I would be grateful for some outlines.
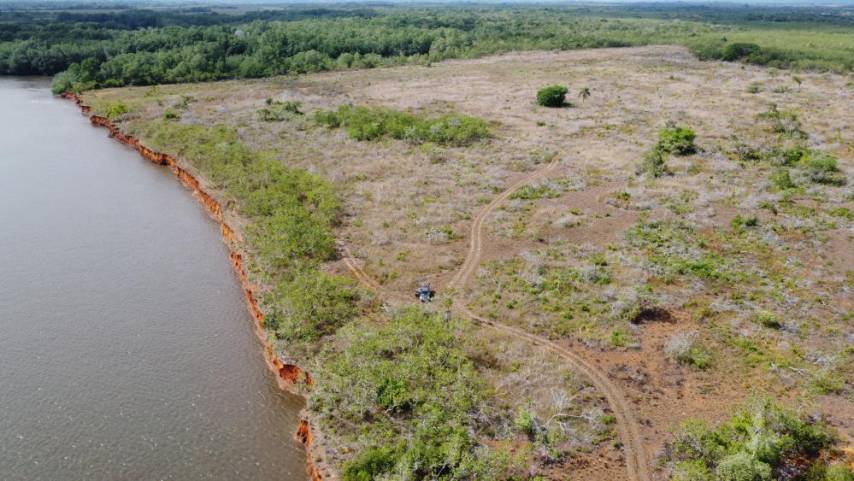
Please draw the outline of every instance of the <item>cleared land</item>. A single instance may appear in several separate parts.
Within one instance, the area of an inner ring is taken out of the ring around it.
[[[750,396],[763,394],[828,418],[849,445],[854,437],[854,327],[854,239],[854,86],[849,76],[799,73],[717,62],[699,62],[681,47],[642,48],[520,53],[468,61],[247,81],[106,90],[86,94],[97,111],[113,111],[127,129],[145,138],[146,128],[166,116],[178,124],[232,126],[245,146],[331,180],[342,197],[344,215],[334,234],[354,257],[325,264],[326,271],[348,275],[347,261],[355,262],[378,290],[410,297],[418,282],[429,279],[439,292],[432,309],[442,312],[453,299],[478,315],[538,336],[572,352],[609,378],[632,405],[651,465],[663,466],[656,476],[667,477],[673,465],[657,462],[681,421],[692,417],[722,422]],[[502,446],[536,472],[551,479],[623,479],[626,475],[623,456],[604,397],[555,353],[537,347],[526,339],[464,322],[458,326],[462,345],[487,383],[493,417],[507,423],[477,434],[485,445]],[[345,128],[327,128],[312,120],[316,111],[333,110],[344,104],[402,110],[426,117],[458,113],[486,120],[493,136],[462,146],[384,138],[356,141]],[[665,156],[668,176],[638,175],[637,168],[669,121],[696,131],[694,153]],[[365,441],[358,426],[318,408],[317,418],[328,439],[328,461],[337,466],[352,458]],[[524,425],[524,408],[542,420],[560,418],[558,442],[539,441],[536,432],[516,436],[510,418]],[[534,104],[536,89],[554,83],[569,85],[572,108],[547,109]],[[484,211],[508,187],[538,171],[543,174]],[[310,358],[317,348],[282,342],[282,347],[297,358]],[[345,332],[328,341],[346,345],[358,332]],[[275,102],[300,102],[298,114]],[[320,399],[336,399],[326,389],[320,377]],[[582,87],[590,88],[590,98],[577,97]],[[274,115],[258,114],[264,109],[282,109]]]

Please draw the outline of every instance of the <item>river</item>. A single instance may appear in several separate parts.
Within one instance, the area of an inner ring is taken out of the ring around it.
[[[305,480],[305,453],[293,437],[303,400],[279,390],[271,372],[267,370],[238,281],[234,275],[216,223],[166,169],[145,161],[135,152],[108,138],[104,129],[93,128],[73,103],[51,96],[45,79],[0,78],[0,343],[0,481],[119,480]]]

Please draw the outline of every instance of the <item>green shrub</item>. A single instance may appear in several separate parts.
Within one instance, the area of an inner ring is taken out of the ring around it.
[[[771,182],[774,187],[779,190],[787,190],[796,187],[796,185],[791,178],[790,174],[789,169],[785,168],[780,168],[773,171],[771,175]]]
[[[779,319],[774,313],[767,311],[757,311],[752,317],[753,322],[754,322],[768,328],[778,329],[783,325]]]
[[[415,143],[433,142],[439,144],[461,146],[469,144],[475,141],[491,137],[491,132],[486,122],[474,117],[458,114],[449,114],[434,118],[425,118],[404,112],[387,109],[349,106],[344,104],[335,111],[317,111],[313,117],[317,123],[332,128],[345,127],[351,138],[362,141],[375,140],[386,136]]]
[[[794,147],[779,149],[772,149],[767,155],[767,157],[773,164],[781,166],[794,166],[801,162],[801,160],[808,154],[808,149],[801,146],[796,146]]]
[[[561,193],[552,189],[552,187],[547,184],[541,184],[539,185],[525,185],[512,194],[510,198],[512,199],[533,200],[545,198],[552,198],[559,197]]]
[[[688,155],[697,151],[694,142],[696,135],[693,130],[683,127],[675,126],[662,129],[659,132],[658,148],[664,152],[679,155]]]
[[[746,228],[759,226],[758,225],[759,222],[757,217],[753,216],[745,217],[738,214],[732,219],[731,224],[732,228],[736,230],[742,230]]]
[[[771,124],[771,128],[773,132],[783,135],[796,138],[806,138],[807,134],[803,131],[802,126],[797,113],[793,111],[783,111],[779,110],[776,104],[771,104],[768,111],[759,115],[760,118],[766,120]]]
[[[518,411],[514,421],[514,425],[517,430],[531,438],[537,434],[538,430],[538,424],[535,415],[530,410],[522,408]]]
[[[696,331],[689,331],[674,334],[664,346],[665,353],[672,359],[681,364],[695,367],[702,370],[711,367],[712,363],[712,355],[697,339]]]
[[[768,481],[772,479],[772,473],[790,457],[795,457],[802,463],[807,463],[816,471],[824,472],[827,466],[823,451],[831,447],[835,438],[825,423],[802,417],[767,400],[759,400],[738,411],[730,420],[714,428],[697,421],[689,421],[684,424],[669,447],[668,459],[680,467],[684,462],[700,463],[715,474],[715,481]]]
[[[538,105],[551,108],[562,107],[567,105],[565,98],[568,91],[567,87],[560,85],[551,85],[539,89],[536,96]]]
[[[171,108],[167,108],[164,112],[163,115],[163,119],[166,120],[179,120],[180,116],[177,111]]]
[[[665,161],[666,152],[657,146],[644,155],[642,162],[637,167],[636,172],[638,175],[645,174],[654,177],[659,177],[670,173]]]
[[[848,467],[840,463],[833,464],[828,467],[823,474],[822,481],[854,481],[854,472]]]
[[[846,207],[835,207],[837,208],[832,208],[828,210],[828,214],[832,216],[839,217],[843,218],[847,220],[854,220],[854,214],[851,210]]]
[[[721,59],[725,61],[731,61],[744,60],[756,56],[761,50],[759,45],[752,43],[733,43],[726,46],[723,50]]]
[[[771,481],[772,477],[772,470],[769,465],[754,458],[746,452],[742,451],[728,456],[721,460],[715,470],[716,481]]]
[[[846,184],[846,178],[839,170],[836,158],[828,154],[817,151],[811,151],[804,157],[803,162],[807,170],[810,180],[817,183],[839,186]]]
[[[114,120],[123,115],[129,112],[127,105],[120,101],[119,101],[109,103],[103,107],[103,114],[110,119]]]
[[[268,98],[266,102],[267,107],[258,110],[259,117],[264,121],[282,121],[292,116],[299,116],[304,114],[300,109],[301,107],[301,103],[296,101],[275,101],[269,98]]]
[[[671,481],[714,481],[712,474],[703,462],[696,460],[684,461],[677,464]]]

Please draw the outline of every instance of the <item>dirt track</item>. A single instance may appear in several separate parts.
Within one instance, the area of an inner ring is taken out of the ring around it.
[[[493,329],[523,338],[534,344],[557,354],[577,371],[589,379],[596,389],[604,395],[615,416],[619,437],[624,449],[628,479],[632,481],[651,481],[652,477],[639,428],[631,407],[619,387],[609,380],[607,375],[574,352],[547,339],[527,332],[521,329],[481,317],[471,311],[458,293],[454,298],[454,306],[459,313]],[[480,262],[483,240],[483,226],[490,214],[517,190],[527,184],[548,175],[558,164],[558,157],[544,167],[521,179],[502,192],[478,212],[471,225],[469,248],[463,263],[448,285],[449,288],[462,289],[469,280]],[[408,298],[397,293],[386,292],[384,288],[361,268],[346,246],[340,245],[346,266],[362,285],[385,297],[408,301]]]

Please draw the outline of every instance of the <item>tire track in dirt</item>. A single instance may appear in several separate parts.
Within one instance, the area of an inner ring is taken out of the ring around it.
[[[631,404],[627,401],[620,388],[613,383],[606,374],[575,352],[545,338],[530,333],[519,328],[481,317],[470,310],[459,294],[453,298],[455,308],[459,313],[493,329],[525,339],[535,345],[548,350],[558,355],[577,371],[589,379],[596,389],[602,393],[614,413],[619,437],[624,449],[628,479],[632,481],[651,481],[652,479],[639,426],[633,414]],[[465,260],[449,283],[447,287],[461,289],[470,279],[476,270],[481,258],[483,241],[483,226],[491,213],[521,187],[548,174],[558,166],[557,158],[545,167],[517,181],[497,196],[479,211],[472,223],[469,246]],[[396,293],[389,292],[359,266],[349,249],[340,243],[340,249],[347,267],[361,284],[384,297],[407,301],[408,299]]]

